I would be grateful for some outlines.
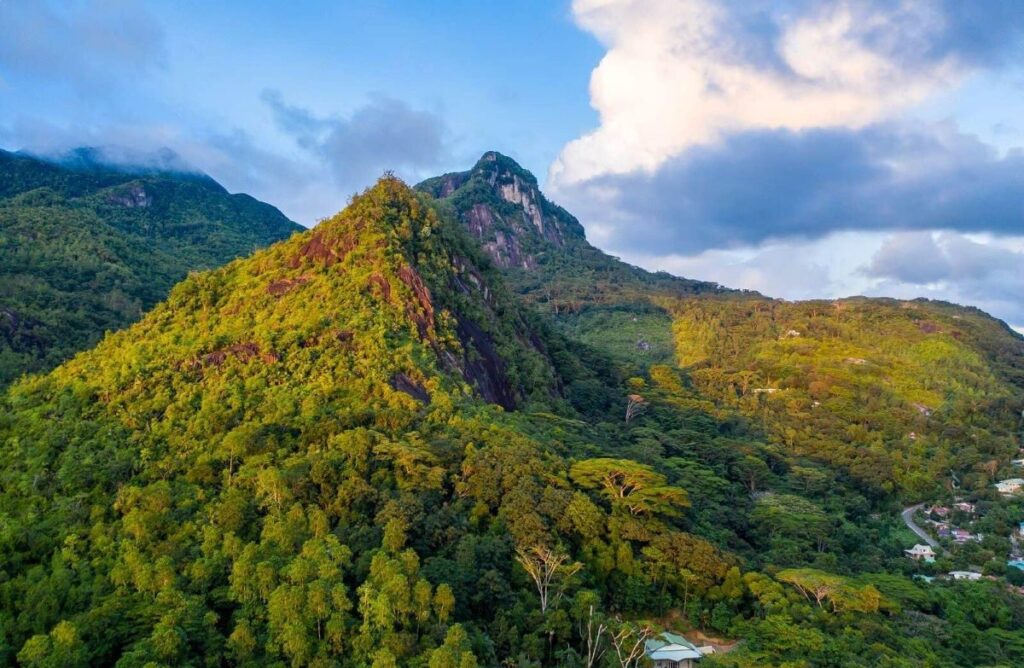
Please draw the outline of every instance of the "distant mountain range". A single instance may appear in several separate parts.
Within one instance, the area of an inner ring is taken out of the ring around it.
[[[98,149],[78,149],[53,159],[0,151],[0,387],[24,372],[47,370],[79,351],[95,344],[105,331],[121,329],[165,297],[172,286],[192,271],[216,267],[303,229],[273,207],[241,194],[231,194],[206,175],[189,170],[175,155],[165,152],[134,165],[114,164],[108,160],[140,156],[113,155]]]

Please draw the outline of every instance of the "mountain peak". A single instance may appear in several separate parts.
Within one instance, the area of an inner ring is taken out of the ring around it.
[[[565,210],[549,201],[539,189],[536,177],[511,158],[495,151],[487,151],[469,171],[451,173],[423,181],[416,188],[437,198],[451,200],[461,220],[496,265],[503,268],[536,269],[543,253],[585,242],[585,233],[580,223]]]
[[[439,224],[436,215],[426,206],[412,189],[397,177],[388,175],[379,179],[377,183],[354,197],[346,209],[317,225],[299,250],[302,255],[314,260],[320,260],[329,265],[343,259],[346,254],[358,246],[370,249],[394,242],[402,245],[409,254],[415,254],[419,241],[430,235],[432,229]]]
[[[534,187],[538,187],[538,182],[533,173],[523,167],[512,158],[496,151],[486,151],[470,171],[471,174],[493,174],[510,178],[518,178]]]
[[[383,330],[362,327],[369,320],[384,318],[390,330],[409,332],[408,343],[431,350],[435,372],[460,377],[487,401],[511,409],[533,392],[555,392],[545,355],[523,319],[515,317],[516,307],[501,285],[501,277],[493,270],[480,266],[481,255],[462,230],[439,213],[435,204],[396,177],[388,175],[354,198],[347,208],[314,228],[254,258],[264,285],[262,292],[275,300],[283,298],[291,303],[290,309],[322,309],[333,301],[350,300],[348,312],[359,325],[341,328],[355,333],[356,345],[365,333],[368,347],[384,345],[374,339]],[[391,385],[409,394],[411,378],[425,379],[432,372],[426,367],[395,369]],[[518,348],[514,358],[503,353]]]
[[[559,312],[573,312],[590,302],[607,304],[621,298],[631,299],[639,294],[649,294],[652,289],[660,294],[684,294],[719,290],[719,286],[661,274],[652,274],[607,255],[587,242],[583,226],[569,212],[546,198],[539,188],[536,177],[513,159],[496,151],[486,151],[469,171],[449,173],[423,181],[415,188],[431,195],[453,209],[459,221],[498,267],[508,271],[507,279],[521,292]]]

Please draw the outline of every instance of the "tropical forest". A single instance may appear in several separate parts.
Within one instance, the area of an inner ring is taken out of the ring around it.
[[[444,198],[386,175],[332,219],[219,268],[190,274],[139,320],[44,374],[26,375],[6,389],[0,413],[2,552],[0,661],[17,665],[566,666],[645,665],[644,645],[669,631],[709,650],[702,666],[911,666],[1014,665],[1024,661],[1024,573],[1005,564],[1024,504],[992,486],[1010,473],[1020,444],[1024,401],[1024,340],[984,313],[941,303],[859,299],[795,304],[645,273],[590,248],[571,217],[545,200],[531,176],[504,156],[490,153]],[[934,563],[917,563],[903,553],[916,540],[901,520],[901,508],[922,500],[951,503],[969,499],[987,527],[980,543],[945,549]],[[530,263],[592,278],[540,287],[515,267],[504,267],[488,239],[502,225]],[[539,236],[522,204],[496,203],[502,183],[518,181],[561,238]],[[971,582],[933,576],[975,564],[984,578]],[[473,228],[466,213],[483,210],[494,225]]]

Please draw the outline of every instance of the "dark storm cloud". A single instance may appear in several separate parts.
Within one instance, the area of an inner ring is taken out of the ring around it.
[[[435,168],[449,158],[448,131],[442,118],[430,112],[414,109],[405,102],[382,96],[373,96],[369,103],[357,109],[349,116],[320,117],[303,108],[286,104],[279,92],[270,89],[261,96],[273,113],[278,127],[295,139],[297,144],[325,162],[338,185],[350,188],[364,187],[386,170],[393,170],[405,175],[419,177],[423,171]]]
[[[0,74],[23,74],[68,82],[77,87],[86,89],[135,75],[164,63],[164,34],[158,22],[137,3],[129,0],[118,1],[92,0],[71,5],[60,5],[43,0],[29,1],[0,1]]]
[[[608,245],[622,251],[690,254],[707,249],[754,245],[770,239],[816,238],[838,230],[890,230],[945,229],[1003,234],[1024,234],[1024,152],[1017,150],[1002,157],[982,142],[947,127],[901,126],[887,123],[858,130],[824,129],[801,131],[750,131],[733,135],[712,146],[692,148],[653,171],[603,176],[560,192],[563,203],[582,214],[582,219],[606,224],[613,230]]]

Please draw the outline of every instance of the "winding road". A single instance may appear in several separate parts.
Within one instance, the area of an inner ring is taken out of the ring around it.
[[[937,541],[930,536],[927,532],[914,522],[913,517],[914,513],[925,505],[922,503],[904,509],[901,514],[903,520],[908,528],[935,550],[937,551],[941,549]]]

